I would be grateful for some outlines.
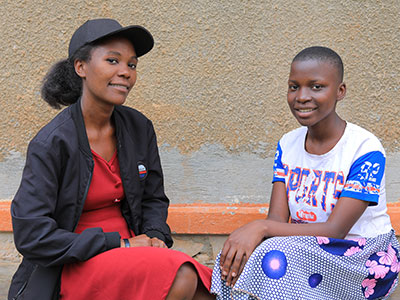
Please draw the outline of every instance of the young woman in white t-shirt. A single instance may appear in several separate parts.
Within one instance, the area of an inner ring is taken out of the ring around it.
[[[287,100],[291,111],[302,127],[288,133],[279,141],[275,157],[272,195],[267,219],[254,221],[235,230],[226,241],[214,268],[211,292],[218,294],[217,299],[318,299],[331,300],[385,299],[392,293],[397,283],[400,268],[399,255],[399,246],[386,211],[385,182],[384,174],[385,164],[385,152],[378,139],[371,133],[340,118],[336,111],[336,104],[346,96],[346,86],[343,80],[343,63],[338,54],[329,48],[321,47],[311,47],[300,51],[292,61],[288,84]]]

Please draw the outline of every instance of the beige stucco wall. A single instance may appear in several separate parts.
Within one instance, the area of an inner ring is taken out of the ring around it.
[[[267,200],[272,159],[276,144],[281,135],[297,126],[286,105],[286,89],[290,61],[297,52],[307,46],[320,45],[331,47],[341,55],[345,64],[345,79],[348,89],[347,97],[339,106],[338,110],[343,117],[368,129],[379,136],[388,153],[388,168],[392,176],[386,180],[394,192],[398,186],[395,170],[400,167],[399,122],[400,62],[400,1],[396,0],[260,1],[171,0],[167,1],[37,1],[12,1],[0,0],[0,37],[0,83],[2,92],[0,99],[0,177],[6,184],[0,192],[0,199],[11,198],[17,185],[28,141],[56,112],[48,107],[39,97],[40,81],[52,63],[66,57],[68,41],[75,28],[89,18],[100,17],[117,18],[123,25],[142,24],[153,33],[156,43],[152,52],[140,59],[137,85],[129,97],[128,104],[140,110],[153,120],[156,129],[166,176],[166,185],[172,202],[192,201],[229,202]],[[393,193],[389,198],[394,201],[400,197]]]

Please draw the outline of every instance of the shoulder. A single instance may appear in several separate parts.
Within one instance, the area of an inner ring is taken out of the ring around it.
[[[74,122],[72,118],[70,109],[71,108],[67,107],[52,119],[52,120],[39,130],[35,137],[32,139],[31,143],[39,143],[53,147],[55,142],[60,140],[64,140],[72,141],[73,137],[76,136],[76,130]]]
[[[279,143],[281,147],[285,147],[286,145],[295,146],[300,145],[304,146],[304,143],[305,137],[307,133],[307,127],[299,127],[283,135],[279,142]]]
[[[130,118],[138,122],[146,122],[150,121],[144,114],[137,110],[133,108],[126,106],[120,105],[122,106],[116,106],[115,109],[115,113],[120,116],[124,118]]]
[[[129,130],[129,129],[136,130],[142,130],[147,128],[152,127],[152,123],[144,114],[137,110],[133,108],[125,106],[116,106],[114,111],[115,115],[115,120],[121,125],[125,127]]]
[[[53,169],[61,170],[59,168],[65,163],[66,159],[75,156],[76,153],[79,153],[79,146],[76,126],[71,116],[69,108],[66,108],[61,112],[42,128],[39,131],[35,137],[29,143],[26,156],[26,164],[34,167],[37,171],[44,170],[37,167],[45,164],[48,170]]]
[[[135,109],[125,106],[116,106],[114,112],[114,118],[117,130],[117,137],[120,137],[125,140],[128,139],[133,139],[136,145],[145,143],[147,145],[147,141],[152,138],[155,134],[154,128],[152,122],[142,113]]]
[[[374,134],[363,128],[359,126],[349,122],[347,122],[346,135],[346,142],[347,148],[352,148],[358,155],[356,156],[361,156],[367,153],[374,152],[381,152],[385,157],[385,152],[383,147],[380,141]]]

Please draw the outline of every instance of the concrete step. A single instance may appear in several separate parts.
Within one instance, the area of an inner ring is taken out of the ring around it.
[[[7,298],[8,290],[12,276],[16,270],[18,266],[18,264],[14,262],[9,262],[4,260],[0,260],[0,300],[6,300]]]

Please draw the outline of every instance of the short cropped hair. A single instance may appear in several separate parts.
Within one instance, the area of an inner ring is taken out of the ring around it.
[[[293,59],[292,63],[296,61],[316,60],[330,63],[337,68],[340,80],[343,81],[344,73],[344,69],[342,60],[340,56],[336,52],[329,48],[320,46],[315,46],[306,48],[299,52]]]

